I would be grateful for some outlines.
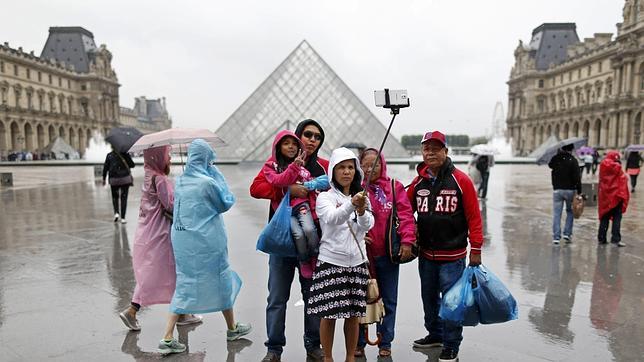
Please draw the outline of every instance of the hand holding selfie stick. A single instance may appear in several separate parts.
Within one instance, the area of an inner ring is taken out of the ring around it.
[[[380,159],[380,155],[393,125],[393,123],[401,108],[405,108],[410,106],[409,100],[406,90],[390,90],[385,87],[384,91],[375,91],[374,93],[376,106],[390,109],[390,112],[393,116],[388,127],[377,154],[376,158],[367,178],[363,192],[365,198],[368,194],[368,190],[374,170],[375,170]]]

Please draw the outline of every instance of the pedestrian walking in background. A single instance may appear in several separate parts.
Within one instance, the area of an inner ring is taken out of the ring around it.
[[[322,232],[318,261],[314,274],[306,313],[320,317],[320,337],[326,361],[333,361],[332,352],[336,319],[344,319],[344,330],[346,354],[345,361],[355,361],[355,351],[358,341],[359,326],[360,318],[366,316],[366,296],[369,273],[366,263],[365,236],[374,224],[374,216],[366,210],[370,208],[369,199],[362,193],[362,181],[364,176],[357,158],[352,151],[346,148],[337,148],[331,155],[328,172],[331,176],[331,189],[320,194],[317,200],[316,209]]]
[[[181,314],[222,312],[227,326],[227,341],[235,340],[249,333],[252,329],[249,324],[237,323],[234,318],[233,307],[242,284],[240,277],[231,268],[228,261],[227,236],[222,214],[230,209],[236,200],[230,191],[223,175],[214,164],[216,156],[212,148],[204,140],[198,139],[192,142],[188,149],[188,158],[184,173],[177,180],[176,185],[171,236],[176,268],[176,286],[170,307],[170,312],[164,336],[159,345],[159,352],[165,354],[183,352],[187,347],[173,338],[174,328]]]
[[[421,292],[424,314],[424,325],[428,333],[426,336],[413,342],[415,348],[443,347],[438,361],[456,361],[462,339],[463,327],[453,322],[441,320],[438,315],[442,296],[461,277],[464,270],[467,253],[468,239],[470,245],[469,264],[473,266],[481,264],[481,249],[483,242],[482,223],[477,194],[471,179],[463,172],[455,168],[449,156],[444,134],[437,131],[425,133],[421,142],[423,162],[417,166],[418,175],[412,182],[407,192],[412,208],[417,214],[418,245],[421,251],[418,265],[421,284]]]
[[[291,286],[296,268],[299,272],[299,280],[301,293],[305,304],[304,313],[304,346],[307,352],[307,357],[317,361],[324,357],[320,344],[319,326],[321,320],[317,317],[306,313],[310,293],[311,279],[304,277],[297,258],[281,257],[270,254],[269,259],[268,294],[266,312],[266,326],[268,339],[265,343],[268,352],[262,360],[264,362],[280,362],[283,349],[286,344],[285,325],[287,303],[290,297]],[[329,161],[318,156],[318,152],[324,141],[324,132],[319,123],[310,118],[299,123],[296,128],[295,133],[302,143],[306,154],[304,167],[314,177],[326,175]],[[250,186],[250,195],[255,198],[272,200],[269,209],[269,221],[286,192],[285,188],[275,187],[268,182],[264,173],[261,169]],[[295,184],[288,187],[291,197],[307,197],[309,190],[302,185]],[[315,210],[314,201],[310,201],[311,210]],[[313,215],[317,224],[317,216]]]
[[[112,146],[112,151],[107,154],[103,167],[102,183],[105,187],[106,181],[106,176],[109,176],[109,181],[111,192],[114,214],[114,222],[118,222],[120,218],[121,223],[126,224],[125,216],[127,208],[127,202],[129,187],[133,186],[133,178],[131,174],[131,170],[135,165],[128,153],[123,153],[117,152]],[[120,209],[119,207],[120,200]]]
[[[594,150],[594,151],[592,154],[593,161],[592,162],[592,174],[594,178],[600,162],[600,156],[598,150]]]
[[[391,215],[394,203],[399,222],[398,231],[401,237],[401,260],[405,261],[412,258],[412,247],[416,242],[416,228],[413,213],[403,184],[396,180],[392,180],[387,174],[387,165],[384,157],[381,153],[379,160],[372,173],[378,152],[375,148],[366,148],[360,156],[360,165],[366,176],[372,174],[368,191],[369,199],[375,222],[373,227],[365,238],[368,258],[372,261],[380,295],[384,304],[385,314],[382,323],[378,324],[377,331],[381,336],[379,346],[379,357],[387,357],[391,355],[391,345],[394,338],[398,293],[399,265],[392,262],[387,254],[385,244],[388,221]],[[355,357],[364,357],[364,349],[367,343],[363,329],[360,329],[359,341]]]
[[[587,177],[589,175],[590,175],[593,162],[593,156],[589,151],[582,156],[584,163],[585,168]]]
[[[641,162],[642,162],[642,158],[639,153],[635,151],[631,151],[628,155],[626,163],[626,172],[630,177],[631,189],[631,193],[635,192],[637,181],[638,176],[640,172]]]
[[[620,230],[622,215],[626,212],[630,196],[628,189],[628,184],[626,175],[623,171],[621,165],[619,152],[615,151],[609,151],[600,165],[599,172],[598,207],[598,211],[600,222],[598,233],[598,241],[600,245],[607,243],[607,233],[609,221],[612,219],[611,237],[611,243],[617,246],[622,247],[627,245],[621,241],[621,234]]]
[[[492,165],[493,161],[491,156],[485,155],[480,155],[476,163],[476,167],[479,171],[481,175],[481,182],[478,189],[478,196],[483,199],[486,199],[488,187],[489,174],[490,174],[489,170]]]
[[[174,292],[176,279],[174,258],[170,236],[170,230],[172,223],[171,217],[174,201],[173,184],[167,176],[170,172],[170,146],[164,146],[144,150],[144,169],[145,173],[137,226],[134,239],[132,263],[136,284],[130,306],[119,314],[120,318],[130,330],[139,331],[140,327],[136,315],[142,306],[146,306],[158,304],[169,304]],[[201,322],[201,317],[192,315],[181,315],[178,324],[183,325]]]
[[[574,217],[572,210],[572,202],[576,193],[581,195],[581,175],[577,160],[572,153],[575,146],[571,144],[561,148],[548,164],[551,169],[551,180],[553,188],[553,245],[559,245],[562,236],[561,229],[561,224],[562,210],[565,203],[566,217],[563,233],[563,238],[567,244],[572,242],[573,226]]]

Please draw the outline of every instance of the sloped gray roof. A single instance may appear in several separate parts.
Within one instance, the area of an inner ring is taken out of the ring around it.
[[[85,73],[89,72],[89,65],[97,48],[92,33],[81,27],[49,27],[49,35],[40,57],[44,59],[53,59],[74,65],[76,72]]]
[[[153,118],[160,117],[164,116],[165,111],[164,110],[160,100],[156,99],[158,100],[146,100],[147,112],[147,117],[149,118]]]
[[[568,45],[574,44],[579,42],[575,23],[545,23],[533,30],[532,37],[529,47],[532,51],[532,55],[535,59],[536,67],[539,70],[547,70],[551,64],[559,65],[568,59],[567,50]]]

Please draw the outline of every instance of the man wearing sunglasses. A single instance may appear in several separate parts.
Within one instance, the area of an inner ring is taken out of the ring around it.
[[[262,362],[277,362],[281,360],[281,354],[286,343],[285,328],[286,308],[295,271],[299,266],[298,258],[286,258],[269,255],[269,276],[268,283],[269,295],[267,300],[268,304],[266,310],[266,322],[268,339],[265,343],[268,351]],[[328,160],[318,157],[318,152],[324,141],[324,132],[319,123],[312,119],[308,119],[298,123],[295,133],[300,139],[306,153],[305,167],[314,178],[325,174],[328,167]],[[325,357],[320,347],[319,325],[321,320],[316,317],[304,314],[304,344],[309,358],[315,361],[320,361]],[[274,188],[266,179],[261,169],[250,186],[250,193],[252,197],[260,199],[279,200],[284,196],[286,190],[281,188]],[[289,187],[292,197],[307,198],[309,191],[305,186],[296,184]],[[300,272],[299,278],[303,300],[308,303],[308,297],[312,279],[303,278]],[[312,204],[313,216],[319,231],[319,225],[314,211],[316,206]],[[273,210],[269,206],[269,221],[273,214]],[[308,308],[305,304],[304,312]]]

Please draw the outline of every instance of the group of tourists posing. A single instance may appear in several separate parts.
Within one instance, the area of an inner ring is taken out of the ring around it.
[[[251,197],[270,200],[269,220],[287,192],[292,208],[291,230],[297,252],[297,257],[269,256],[268,296],[266,309],[267,351],[262,362],[280,361],[286,343],[285,330],[286,309],[296,269],[304,302],[304,345],[309,359],[331,361],[336,319],[344,319],[346,362],[364,355],[367,342],[359,323],[366,311],[368,278],[376,277],[385,309],[384,320],[377,326],[380,337],[378,356],[389,357],[394,336],[398,288],[399,266],[385,251],[387,220],[395,206],[399,221],[398,231],[401,239],[400,261],[414,259],[413,247],[418,245],[418,263],[426,336],[413,342],[415,348],[442,348],[439,361],[456,361],[462,339],[462,326],[439,319],[440,298],[463,274],[469,241],[469,265],[481,264],[482,226],[476,190],[469,176],[454,167],[449,157],[445,136],[437,131],[426,133],[421,143],[423,162],[416,167],[418,174],[408,188],[388,176],[386,160],[376,149],[367,148],[358,157],[345,147],[333,150],[329,161],[317,156],[326,136],[320,123],[309,119],[299,123],[295,131],[281,131],[275,138],[271,155],[250,186]],[[187,348],[172,337],[175,324],[201,323],[201,317],[194,314],[222,311],[228,327],[227,339],[234,340],[250,332],[251,325],[235,322],[232,309],[242,281],[228,264],[227,241],[222,216],[236,202],[222,174],[214,165],[215,153],[205,141],[195,139],[189,148],[185,172],[178,177],[174,189],[169,178],[169,146],[144,151],[145,175],[133,252],[133,262],[136,285],[131,305],[119,315],[129,329],[140,330],[136,315],[141,306],[169,303],[171,313],[158,351],[164,354],[182,352]]]
[[[427,132],[421,143],[424,162],[417,166],[418,175],[406,191],[400,182],[388,177],[386,159],[373,148],[367,148],[357,157],[347,148],[333,150],[329,161],[317,156],[326,136],[319,122],[308,119],[298,124],[295,132],[281,131],[273,143],[273,156],[267,161],[250,186],[251,197],[270,200],[269,220],[285,195],[289,193],[293,210],[292,229],[298,257],[269,256],[268,303],[266,308],[267,350],[263,362],[279,362],[286,343],[285,320],[291,285],[297,269],[305,307],[304,324],[304,346],[310,359],[331,361],[336,319],[344,319],[345,361],[351,361],[364,355],[367,342],[359,323],[365,314],[367,285],[370,275],[376,278],[385,309],[384,320],[377,326],[380,336],[378,356],[389,357],[394,336],[398,290],[399,264],[392,261],[385,251],[385,237],[388,219],[395,206],[399,221],[398,231],[402,242],[400,260],[413,259],[412,246],[420,246],[419,270],[427,336],[413,342],[419,348],[442,347],[440,361],[456,361],[462,337],[462,327],[441,320],[438,316],[441,295],[455,283],[464,270],[469,239],[471,265],[481,264],[482,227],[476,189],[466,174],[455,168],[448,157],[445,136],[439,132]],[[369,174],[368,189],[364,189]]]

